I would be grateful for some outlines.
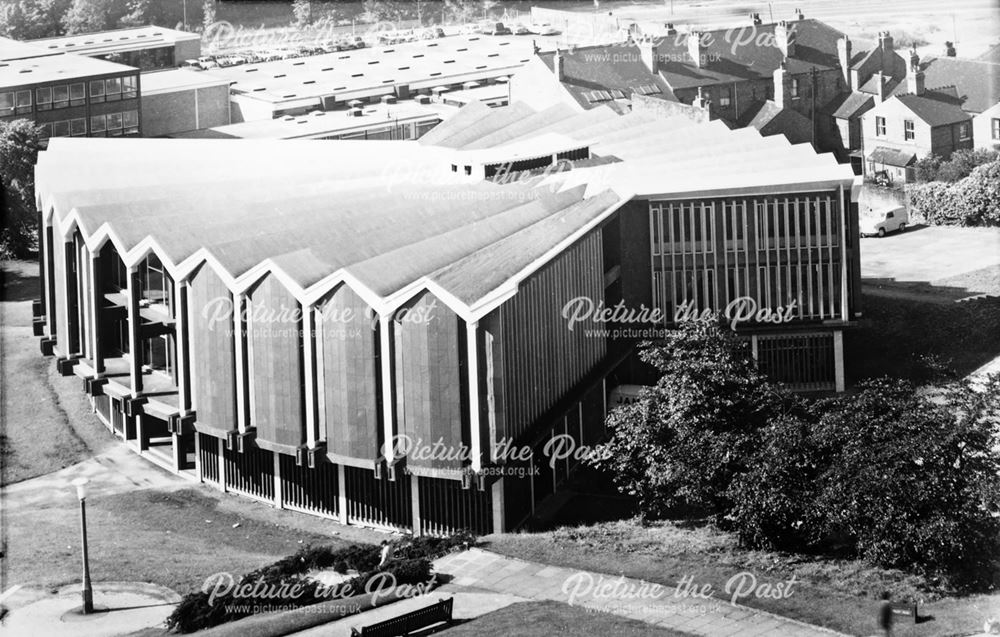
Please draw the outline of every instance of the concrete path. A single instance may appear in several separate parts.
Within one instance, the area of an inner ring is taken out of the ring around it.
[[[675,597],[673,587],[660,586],[660,595],[608,594],[593,594],[598,590],[610,591],[611,584],[621,582],[617,590],[639,591],[643,583],[649,591],[649,584],[636,580],[517,560],[479,549],[448,555],[435,561],[434,570],[454,577],[448,586],[456,590],[481,590],[536,601],[551,600],[569,603],[576,583],[591,578],[594,583],[589,592],[575,596],[572,604],[631,618],[693,635],[720,637],[735,635],[742,637],[772,636],[785,637],[829,637],[840,633],[714,598],[706,599]],[[455,611],[460,613],[464,604],[456,597]],[[601,582],[609,585],[603,589],[599,586]],[[586,587],[576,587],[581,591]]]
[[[350,637],[352,627],[360,627],[372,624],[431,605],[443,599],[454,597],[453,618],[457,620],[466,620],[475,618],[516,603],[530,600],[516,595],[483,591],[475,591],[465,587],[459,587],[452,584],[446,584],[427,594],[401,600],[384,607],[378,608],[340,620],[321,625],[298,633],[294,633],[295,637]]]
[[[177,594],[166,588],[146,583],[120,582],[102,582],[93,584],[93,600],[96,613],[83,615],[78,612],[81,605],[80,585],[76,584],[63,587],[53,593],[29,589],[20,589],[3,601],[12,608],[0,623],[0,632],[6,637],[32,637],[52,635],[71,635],[75,637],[110,637],[162,625],[180,599]]]
[[[51,503],[54,499],[67,498],[76,499],[76,491],[72,483],[75,478],[88,478],[87,493],[94,496],[114,494],[149,488],[172,490],[192,487],[191,482],[164,470],[129,449],[123,444],[119,444],[104,453],[55,472],[3,487],[0,493],[4,506],[12,510],[22,507],[31,507]],[[102,426],[95,420],[95,426]]]

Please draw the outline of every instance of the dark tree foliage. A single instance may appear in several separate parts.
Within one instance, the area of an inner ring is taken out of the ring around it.
[[[644,390],[637,402],[614,411],[607,420],[612,437],[594,457],[593,465],[611,473],[620,491],[637,497],[644,516],[663,517],[679,507],[704,507],[722,510],[730,506],[727,491],[734,476],[746,470],[746,461],[758,446],[761,429],[791,406],[793,402],[755,368],[748,345],[727,329],[705,322],[690,322],[671,332],[664,342],[647,345],[640,357],[663,374],[655,387]]]
[[[25,257],[31,251],[37,248],[37,214],[34,197],[34,169],[39,149],[38,129],[29,120],[20,119],[7,122],[0,122],[0,196],[4,213],[3,226],[0,232],[0,258]]]

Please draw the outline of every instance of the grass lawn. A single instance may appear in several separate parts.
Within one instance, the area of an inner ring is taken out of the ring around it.
[[[922,355],[932,354],[950,363],[951,368],[965,376],[1000,355],[1000,298],[984,298],[960,302],[946,302],[922,301],[917,298],[865,293],[863,299],[863,317],[857,327],[845,331],[845,364],[849,383],[868,377],[884,375],[921,380],[922,369],[917,359]]]
[[[647,623],[611,614],[555,602],[525,602],[512,605],[463,623],[438,633],[450,637],[503,637],[516,634],[521,637],[547,637],[557,635],[577,636],[586,635],[603,635],[629,637],[682,637],[684,633],[657,627]]]
[[[10,484],[57,470],[82,460],[114,443],[111,435],[102,427],[93,426],[94,418],[77,379],[60,379],[55,372],[52,359],[40,355],[38,340],[32,333],[31,299],[38,298],[38,263],[14,261],[3,263],[3,299],[0,304],[0,419],[3,428],[0,432],[0,485]],[[55,386],[56,379],[72,385],[73,392],[59,392]]]
[[[792,595],[781,600],[744,598],[739,603],[810,623],[853,634],[872,634],[875,630],[874,619],[878,596],[884,589],[892,592],[895,599],[911,596],[927,600],[920,613],[934,618],[918,625],[899,621],[895,635],[913,637],[972,634],[981,629],[985,618],[1000,615],[1000,594],[938,599],[922,589],[928,584],[920,578],[904,573],[873,568],[857,561],[823,559],[773,552],[740,550],[732,536],[707,526],[660,523],[643,527],[632,519],[586,526],[566,527],[547,532],[487,536],[485,548],[513,557],[555,565],[635,578],[675,587],[682,578],[691,577],[696,585],[710,584],[715,597],[729,599],[724,590],[729,579],[747,570],[761,582],[778,583],[796,577]]]
[[[88,535],[92,576],[95,581],[146,581],[169,587],[182,595],[198,588],[211,573],[228,572],[237,576],[295,552],[305,544],[343,546],[353,542],[353,536],[335,537],[331,532],[344,530],[331,522],[275,509],[238,497],[211,493],[201,487],[169,492],[146,490],[88,498],[87,507]],[[78,506],[75,500],[29,510],[8,511],[6,515],[8,551],[6,585],[29,584],[52,588],[79,580],[79,527]]]

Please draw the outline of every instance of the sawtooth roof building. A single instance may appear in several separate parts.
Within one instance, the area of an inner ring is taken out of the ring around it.
[[[126,154],[117,140],[53,139],[36,171],[44,294],[36,306],[36,332],[62,373],[79,375],[100,419],[132,448],[176,473],[276,505],[355,524],[432,534],[468,529],[480,534],[516,528],[568,477],[570,460],[549,463],[544,447],[556,435],[591,445],[605,437],[604,421],[615,388],[650,381],[634,354],[636,343],[670,327],[684,310],[719,310],[734,302],[770,310],[787,307],[787,321],[775,323],[750,314],[738,325],[765,371],[801,390],[843,389],[843,333],[858,313],[858,234],[853,172],[827,155],[752,130],[596,108],[579,114],[561,104],[541,111],[519,103],[495,110],[475,102],[415,141],[131,140]],[[587,305],[647,309],[632,321],[601,322],[577,311]],[[400,438],[463,452],[445,457],[385,445]],[[504,441],[533,450],[531,461],[504,457]]]

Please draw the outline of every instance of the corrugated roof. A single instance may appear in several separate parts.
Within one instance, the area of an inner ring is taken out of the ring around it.
[[[173,273],[182,277],[207,258],[234,288],[250,285],[271,268],[302,301],[316,300],[340,281],[346,281],[380,312],[426,286],[468,317],[475,316],[576,237],[581,236],[630,197],[701,191],[721,196],[740,189],[775,190],[852,184],[851,168],[778,137],[763,138],[754,130],[731,131],[719,122],[696,124],[683,118],[661,119],[637,113],[622,117],[586,112],[566,115],[558,110],[536,112],[522,105],[496,110],[472,103],[426,136],[438,144],[410,141],[354,142],[346,141],[53,139],[38,161],[36,184],[44,213],[54,212],[57,231],[66,232],[75,221],[90,244],[109,236],[132,264],[153,246]],[[591,157],[566,173],[538,176],[508,184],[472,180],[449,170],[456,157],[501,157],[537,150],[552,153],[561,145],[589,148]],[[483,135],[463,135],[469,126]]]
[[[908,151],[887,147],[877,147],[869,154],[868,159],[873,162],[881,164],[885,164],[898,167],[904,167],[908,166],[915,161],[916,157],[912,151]]]

